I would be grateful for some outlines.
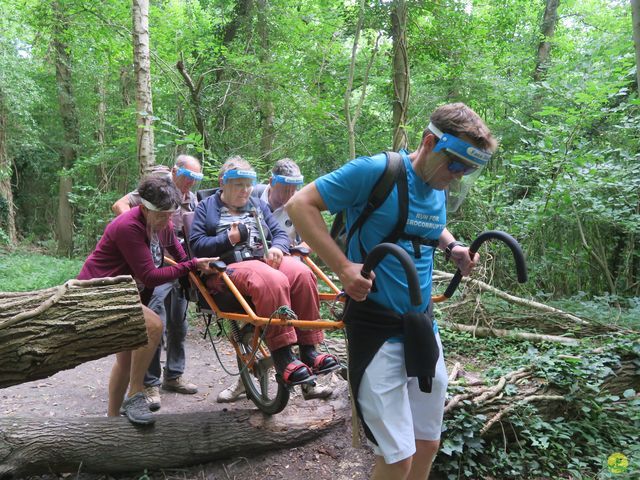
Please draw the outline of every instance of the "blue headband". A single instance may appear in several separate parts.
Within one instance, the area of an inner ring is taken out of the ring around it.
[[[178,176],[184,176],[196,181],[200,181],[203,179],[204,175],[201,173],[197,173],[183,167],[178,167],[176,174]]]
[[[222,183],[225,184],[231,179],[251,179],[254,186],[257,182],[257,176],[255,171],[249,170],[241,170],[234,169],[224,172],[222,179]]]
[[[444,134],[436,127],[431,122],[426,128],[437,136],[439,140],[433,149],[434,152],[444,150],[478,167],[484,167],[491,157],[490,153],[475,147],[451,134]]]
[[[295,176],[273,175],[272,176],[274,183],[280,183],[290,185],[302,185],[304,181],[304,177],[301,175]]]

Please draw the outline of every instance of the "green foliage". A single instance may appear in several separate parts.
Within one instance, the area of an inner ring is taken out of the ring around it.
[[[449,479],[468,478],[609,478],[606,466],[607,458],[613,453],[620,452],[632,459],[628,472],[632,479],[640,470],[638,463],[638,433],[640,429],[640,402],[633,389],[628,389],[621,395],[610,395],[603,387],[604,380],[611,377],[614,369],[618,367],[622,358],[634,357],[640,367],[640,346],[637,336],[607,339],[595,352],[590,344],[579,347],[532,347],[523,355],[509,347],[498,356],[495,342],[482,341],[488,345],[479,360],[494,365],[493,372],[498,376],[524,365],[533,365],[534,378],[541,378],[548,382],[550,392],[561,392],[566,398],[554,419],[544,419],[533,405],[522,402],[512,405],[508,420],[501,423],[501,434],[480,438],[480,430],[488,420],[485,415],[478,412],[473,402],[465,401],[446,421],[447,430],[443,437],[441,453],[434,467]],[[443,332],[443,342],[457,353],[469,353],[468,348],[480,349],[480,345],[473,345],[468,335]],[[514,396],[518,391],[518,387],[504,390],[506,396]],[[450,387],[450,394],[456,393],[456,387]]]
[[[535,297],[595,321],[637,330],[640,314],[640,114],[628,2],[603,0],[564,1],[559,4],[559,18],[551,44],[551,56],[541,83],[532,80],[545,2],[527,0],[410,2],[407,34],[411,81],[410,111],[406,124],[410,146],[417,146],[431,110],[445,102],[464,101],[484,118],[501,143],[498,151],[449,226],[458,238],[470,242],[484,229],[503,229],[520,240],[527,258],[530,281],[524,286],[515,284],[511,254],[495,243],[483,248],[494,285],[526,297]],[[246,157],[265,180],[273,160],[287,156],[298,161],[308,181],[348,161],[344,98],[359,4],[329,0],[271,0],[262,11],[257,2],[175,0],[151,2],[150,21],[156,162],[170,166],[177,154],[185,152],[203,157],[205,177],[202,188],[216,185],[219,166],[232,154]],[[451,478],[610,478],[605,458],[617,450],[637,459],[638,404],[630,395],[615,399],[604,393],[593,394],[621,354],[636,354],[634,342],[619,338],[587,363],[562,360],[559,355],[580,353],[570,348],[532,347],[527,343],[488,339],[442,331],[448,354],[474,358],[476,370],[490,363],[492,377],[533,361],[540,376],[569,391],[574,418],[543,421],[530,404],[518,407],[506,436],[512,443],[508,449],[500,438],[485,443],[477,434],[487,419],[477,415],[469,403],[456,413],[443,444],[443,472]],[[75,208],[76,254],[81,258],[94,247],[112,214],[109,206],[138,183],[136,111],[131,50],[131,3],[124,0],[97,3],[84,0],[59,0],[71,26],[63,36],[71,54],[75,101],[80,121],[79,157],[69,172],[75,182],[70,199]],[[19,232],[26,243],[46,246],[53,243],[63,140],[51,43],[55,23],[50,2],[0,0],[0,98],[9,99],[4,127],[7,157],[0,164],[0,176],[11,179]],[[378,52],[371,65],[362,114],[356,126],[356,153],[369,154],[388,149],[392,139],[392,45],[389,17],[393,2],[368,2],[357,55],[352,101],[364,90],[364,73],[379,33]],[[78,273],[81,261],[57,259],[25,250],[0,254],[0,290],[30,290],[60,284]],[[175,67],[179,59],[199,90],[196,99]],[[266,104],[273,105],[273,139],[265,143]],[[194,121],[198,115],[203,119],[208,148]],[[0,197],[0,222],[7,216],[8,203]],[[9,241],[0,230],[0,245]]]
[[[0,249],[0,291],[10,292],[38,290],[63,284],[68,280],[76,277],[82,267],[83,261],[76,259],[58,258],[25,249],[21,249],[11,252]]]

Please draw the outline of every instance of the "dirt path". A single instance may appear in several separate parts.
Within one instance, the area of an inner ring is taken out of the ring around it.
[[[243,479],[268,479],[317,480],[328,479],[339,480],[368,478],[374,455],[367,449],[355,449],[351,447],[351,430],[349,424],[328,432],[318,439],[296,448],[271,452],[267,454],[249,458],[237,457],[223,461],[171,471],[148,472],[148,477],[155,479],[218,479],[222,480]],[[27,415],[42,417],[89,416],[106,415],[108,379],[113,360],[111,356],[81,365],[72,370],[60,372],[52,377],[0,390],[0,415],[6,417]],[[219,392],[238,377],[229,377],[220,366],[209,340],[203,340],[196,328],[191,328],[187,340],[187,368],[184,378],[198,385],[200,391],[194,395],[184,395],[162,391],[162,407],[158,414],[178,413],[243,408],[256,408],[246,398],[232,404],[218,404],[215,400]],[[225,366],[230,372],[238,372],[233,352],[224,341],[215,345]],[[72,478],[89,479],[112,478],[104,475],[80,474]],[[342,382],[338,376],[322,378],[324,384]],[[132,472],[133,476],[117,477],[123,479],[130,478],[141,479],[144,472]],[[290,402],[304,402],[300,394],[294,392]]]

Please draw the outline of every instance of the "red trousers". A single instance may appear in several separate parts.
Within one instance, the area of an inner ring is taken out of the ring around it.
[[[314,320],[319,319],[319,300],[316,277],[306,265],[294,257],[285,255],[278,271],[260,260],[251,260],[227,265],[227,273],[240,292],[250,298],[254,305],[256,314],[262,317],[270,317],[278,307],[285,305],[290,307],[301,320]],[[301,330],[286,326],[281,327],[269,325],[265,337],[268,348],[272,351],[292,344],[307,345],[316,344],[324,340],[323,330]],[[220,291],[222,280],[218,277],[211,277],[207,282],[208,287],[216,291]]]

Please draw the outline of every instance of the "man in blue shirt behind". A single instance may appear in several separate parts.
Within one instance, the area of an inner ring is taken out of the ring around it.
[[[423,304],[415,307],[410,302],[408,284],[400,263],[392,256],[385,257],[367,280],[361,274],[363,256],[390,234],[399,216],[399,203],[407,200],[399,196],[397,185],[382,204],[350,239],[346,256],[330,236],[321,214],[325,209],[333,213],[345,210],[347,232],[359,217],[374,186],[385,170],[385,154],[358,158],[303,188],[286,205],[287,212],[302,238],[338,276],[351,301],[345,319],[349,341],[350,380],[359,415],[363,422],[367,438],[377,457],[372,479],[427,479],[438,446],[442,427],[447,377],[437,325],[432,319],[430,304],[434,249],[437,245],[454,262],[464,275],[468,275],[479,260],[446,229],[447,192],[461,191],[460,185],[476,176],[488,161],[497,144],[486,125],[474,111],[462,103],[443,105],[434,111],[417,150],[411,153],[400,151],[406,172],[409,202],[407,221],[402,235],[396,243],[413,257],[420,282]],[[404,336],[410,317],[418,322],[425,339],[425,348],[414,357]],[[432,358],[428,381],[406,374],[410,363],[423,366],[422,353]],[[392,333],[380,333],[380,325]]]

